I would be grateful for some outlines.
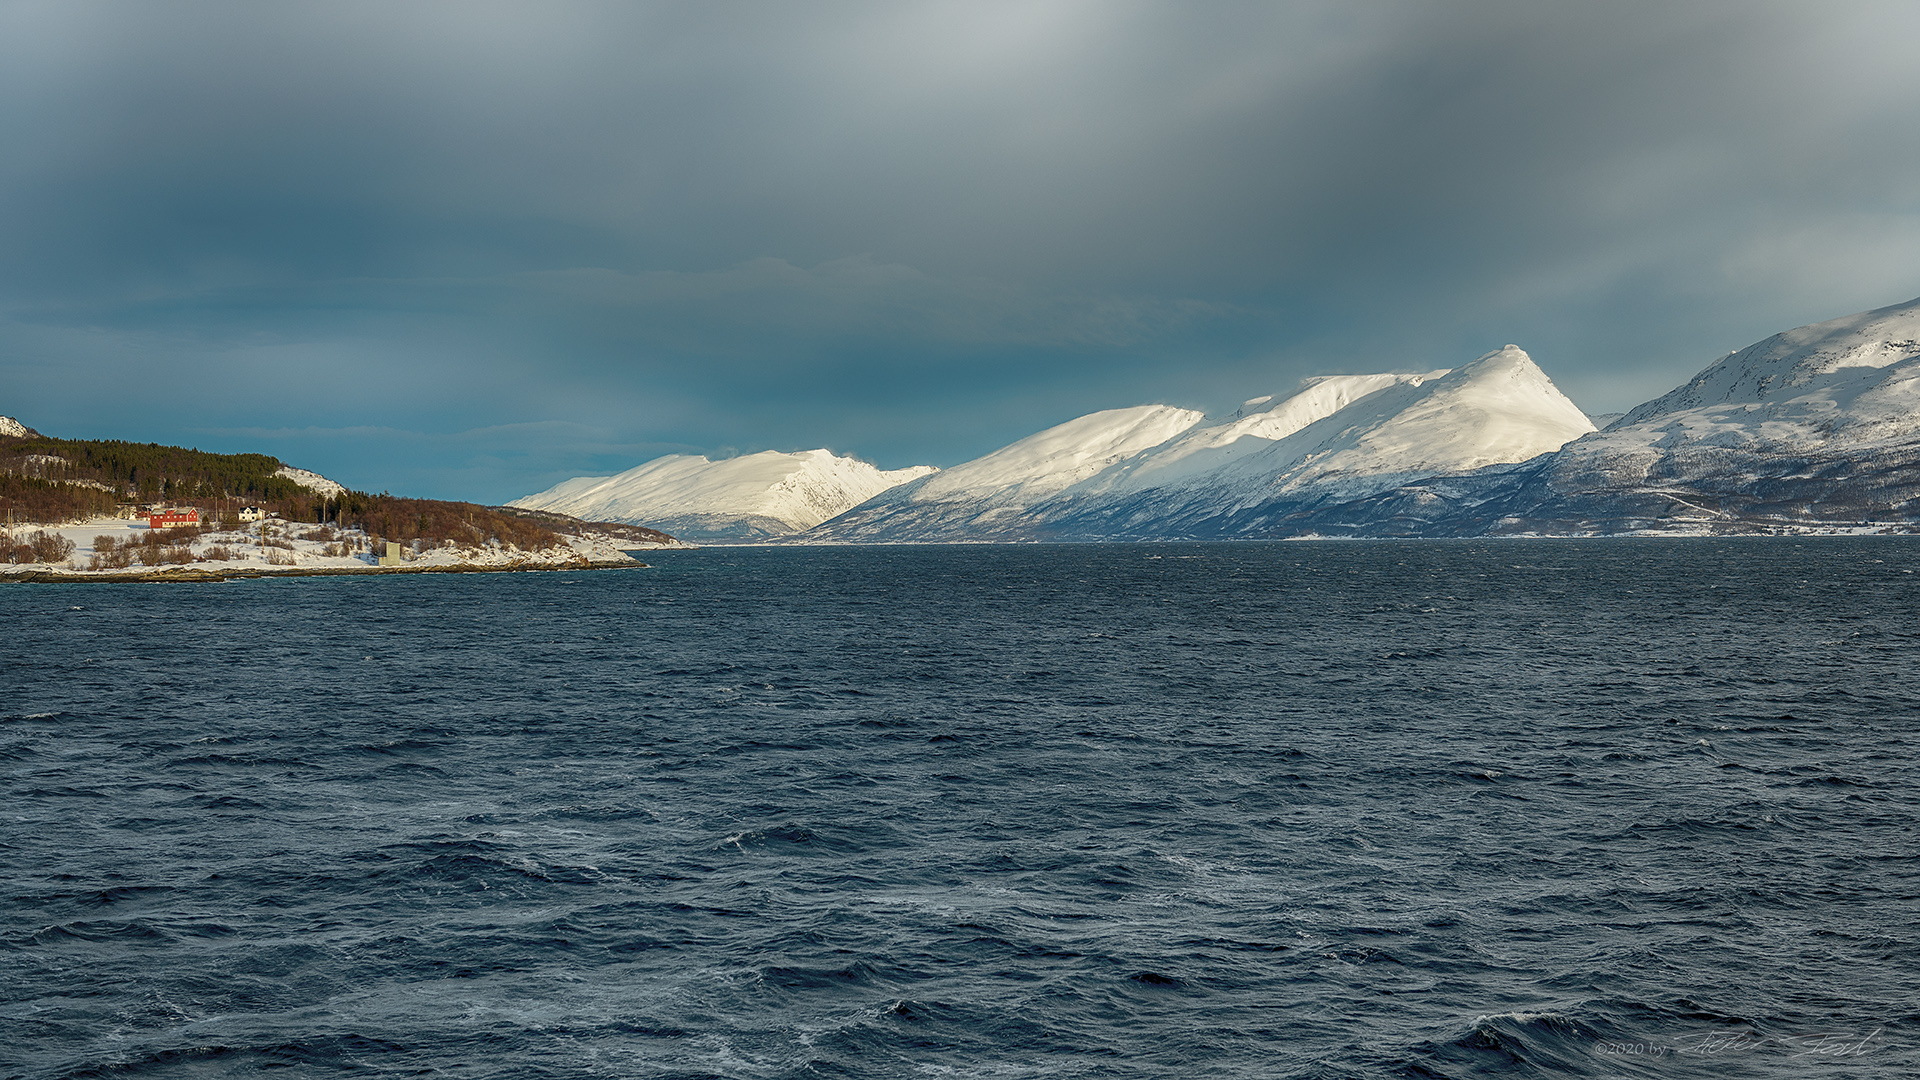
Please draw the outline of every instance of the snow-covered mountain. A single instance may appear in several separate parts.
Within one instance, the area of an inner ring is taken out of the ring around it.
[[[0,416],[0,437],[27,437],[37,435],[35,431],[11,416]]]
[[[865,462],[820,449],[797,453],[765,452],[717,461],[695,455],[668,455],[611,477],[580,477],[507,504],[514,507],[561,512],[583,519],[644,525],[689,540],[764,539],[808,528],[890,488],[938,471],[928,465],[885,471]]]
[[[806,540],[861,542],[1222,537],[1262,534],[1281,516],[1394,488],[1413,480],[1531,459],[1594,428],[1521,349],[1509,345],[1453,371],[1319,377],[1286,399],[1256,398],[1226,417],[1206,418],[1188,410],[1151,406],[1098,413],[1058,426],[931,478],[891,490],[808,532]]]
[[[1287,523],[1289,529],[1360,534],[1612,533],[1638,531],[1737,532],[1908,523],[1920,520],[1920,299],[1780,333],[1722,358],[1679,387],[1535,463],[1475,476],[1420,482]]]
[[[1906,444],[1920,437],[1920,299],[1912,302],[1789,330],[1724,357],[1669,393],[1636,407],[1609,428],[1570,447],[1557,468],[1563,471],[1598,470],[1613,486],[1724,469],[1746,455],[1799,456]]]
[[[887,473],[828,455],[762,455],[714,464],[702,458],[666,458],[617,477],[579,479],[514,504],[603,519],[633,521],[691,535],[772,536],[806,530],[790,539],[808,542],[983,542],[1312,536],[1469,536],[1541,533],[1748,532],[1882,524],[1920,530],[1920,300],[1779,333],[1717,361],[1684,384],[1597,429],[1521,350],[1509,345],[1454,370],[1318,377],[1290,396],[1257,398],[1218,418],[1161,404],[1097,412],[1059,425],[944,472],[924,468]],[[805,499],[830,487],[811,473],[786,486],[788,459],[811,458],[873,472],[868,491]]]
[[[1526,522],[1552,518],[1559,529],[1704,528],[1902,519],[1920,491],[1920,299],[1780,333],[1722,358],[1673,391],[1637,407],[1606,429],[1570,444],[1546,464],[1538,477],[1512,499],[1506,528],[1527,528]]]
[[[830,542],[850,542],[996,539],[1006,527],[1022,522],[1029,507],[1091,478],[1139,452],[1161,444],[1203,419],[1201,412],[1158,405],[1095,412],[1039,432],[972,461],[886,491],[833,519],[827,526],[810,529],[803,539]]]

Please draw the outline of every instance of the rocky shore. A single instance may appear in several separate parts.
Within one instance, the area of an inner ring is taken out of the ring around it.
[[[153,583],[220,582],[240,579],[325,576],[372,576],[402,574],[494,573],[570,570],[633,569],[648,568],[650,564],[634,559],[622,560],[583,560],[573,563],[532,562],[479,565],[447,563],[352,567],[170,566],[114,571],[81,571],[42,566],[0,568],[0,583]]]

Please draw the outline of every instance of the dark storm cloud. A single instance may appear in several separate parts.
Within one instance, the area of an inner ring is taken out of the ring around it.
[[[0,9],[0,409],[60,432],[256,446],[366,486],[499,499],[665,448],[837,447],[891,464],[948,463],[1082,411],[1153,399],[1214,407],[1320,371],[1444,366],[1515,340],[1589,409],[1616,409],[1663,390],[1721,352],[1788,325],[1920,295],[1920,77],[1904,55],[1920,21],[1904,4],[1575,4],[1492,3],[1158,4],[14,4]]]

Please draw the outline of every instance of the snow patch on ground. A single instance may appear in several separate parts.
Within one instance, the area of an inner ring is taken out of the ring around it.
[[[308,489],[329,497],[342,494],[347,490],[345,486],[313,472],[284,465],[275,475],[285,477]]]

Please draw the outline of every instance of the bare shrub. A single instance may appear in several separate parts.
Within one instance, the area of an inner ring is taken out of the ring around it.
[[[116,537],[111,535],[98,535],[93,538],[92,549],[96,555],[101,555],[113,553],[118,549],[119,543]]]
[[[54,563],[66,560],[75,550],[75,543],[57,534],[40,530],[26,536],[26,546],[30,549],[32,557],[30,561],[48,563]]]
[[[156,546],[142,546],[139,552],[139,558],[142,565],[153,566],[187,564],[193,562],[194,558],[191,547],[186,545],[172,546]]]
[[[131,563],[134,554],[131,547],[123,547],[101,554],[96,554],[90,561],[90,569],[120,569],[128,567]]]
[[[296,560],[292,554],[277,549],[269,551],[268,556],[269,565],[278,566],[292,566],[296,564]]]
[[[201,557],[205,561],[228,561],[236,557],[231,550],[222,545],[214,545],[207,548]]]

